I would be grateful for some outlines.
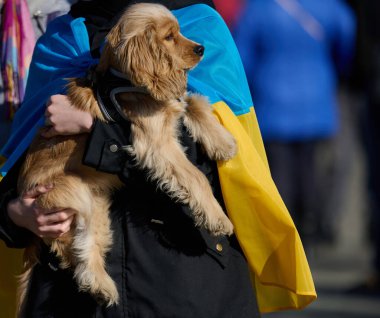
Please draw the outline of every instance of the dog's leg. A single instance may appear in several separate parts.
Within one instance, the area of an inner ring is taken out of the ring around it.
[[[73,248],[77,252],[79,262],[75,269],[75,276],[81,289],[88,291],[92,294],[97,295],[109,306],[117,304],[119,299],[118,292],[114,282],[107,273],[105,269],[105,261],[106,253],[109,249],[112,243],[112,233],[110,229],[110,222],[108,215],[110,204],[107,199],[100,197],[94,197],[91,219],[85,234],[79,229],[74,237]]]
[[[156,164],[152,169],[153,174],[160,174],[155,177],[159,184],[174,200],[178,200],[188,204],[194,215],[197,226],[205,226],[213,235],[231,235],[233,231],[233,226],[232,224],[213,195],[210,185],[205,175],[188,160],[183,151],[177,143],[163,145],[161,156],[165,160],[157,160]]]
[[[150,171],[150,177],[154,180],[158,182],[159,187],[165,191],[170,197],[174,199],[189,205],[195,216],[195,222],[197,226],[205,226],[212,234],[217,235],[232,234],[233,230],[232,224],[213,195],[211,187],[205,175],[188,160],[178,140],[174,137],[173,126],[167,124],[167,118],[161,118],[158,116],[150,119],[152,123],[144,123],[144,125],[132,125],[132,131],[134,132],[133,153],[140,165]],[[156,131],[151,130],[153,126]]]
[[[188,105],[184,118],[184,124],[189,130],[191,135],[195,141],[201,143],[210,159],[219,160],[227,160],[232,158],[237,153],[237,146],[234,138],[217,120],[212,113],[212,109],[206,98],[200,95],[193,94],[186,97],[186,101]]]
[[[53,249],[63,261],[61,267],[74,266],[74,275],[81,290],[87,291],[96,296],[98,296],[108,304],[109,306],[118,302],[118,293],[115,284],[105,270],[105,255],[112,243],[112,239],[110,227],[110,222],[108,216],[109,204],[108,199],[94,196],[91,192],[90,187],[78,177],[74,176],[63,176],[55,179],[53,189],[47,193],[41,196],[38,203],[43,207],[47,208],[60,207],[70,208],[76,211],[75,226],[72,232],[72,237],[63,237],[52,244]]]

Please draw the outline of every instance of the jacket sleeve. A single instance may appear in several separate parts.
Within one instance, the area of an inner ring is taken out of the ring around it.
[[[24,161],[25,155],[19,159],[9,172],[5,176],[0,183],[0,239],[2,239],[8,247],[19,248],[23,248],[27,246],[33,236],[33,233],[23,228],[16,226],[8,216],[7,207],[8,203],[13,199],[17,197],[17,180],[20,168],[23,161]]]

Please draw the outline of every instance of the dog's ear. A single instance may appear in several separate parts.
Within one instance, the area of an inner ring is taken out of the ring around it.
[[[127,72],[133,83],[138,86],[142,86],[146,87],[152,96],[157,100],[165,100],[178,98],[184,95],[187,85],[187,79],[185,71],[175,67],[173,58],[166,52],[158,42],[155,31],[153,26],[147,26],[143,33],[136,34],[129,39],[125,49],[127,50]]]
[[[122,31],[123,25],[119,22],[111,29],[107,36],[99,62],[97,70],[101,72],[105,72],[110,66],[115,66],[115,58],[117,61],[116,52],[118,47],[119,47],[122,40]]]

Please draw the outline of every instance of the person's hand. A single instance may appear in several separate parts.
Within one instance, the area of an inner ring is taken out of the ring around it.
[[[35,201],[39,195],[46,193],[53,188],[46,186],[38,186],[8,203],[7,211],[10,218],[17,226],[25,228],[42,238],[58,238],[70,230],[70,227],[74,217],[74,211],[69,209],[53,210],[48,210],[38,207]]]
[[[83,111],[81,111],[73,107],[66,95],[52,95],[48,101],[45,113],[45,123],[46,127],[42,130],[41,135],[46,138],[50,138],[57,135],[71,135],[83,133],[90,131],[93,123],[93,119],[90,113]]]

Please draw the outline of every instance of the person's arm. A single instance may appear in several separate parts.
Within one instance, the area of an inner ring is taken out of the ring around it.
[[[12,168],[7,174],[0,182],[0,239],[2,239],[8,247],[22,248],[26,246],[30,240],[33,235],[28,231],[15,225],[9,216],[7,208],[9,202],[17,197],[17,180],[20,168],[25,158],[25,155],[18,160]]]
[[[121,146],[129,144],[128,136],[125,132],[129,129],[128,125],[124,126],[114,123],[107,123],[94,120],[89,113],[75,109],[65,95],[53,95],[50,99],[45,113],[46,121],[49,125],[44,133],[45,138],[49,138],[58,135],[69,135],[90,132],[86,151],[83,159],[83,163],[105,172],[112,173],[120,173],[125,169],[127,154]],[[74,210],[44,210],[38,207],[35,202],[38,196],[50,191],[49,185],[41,185],[17,197],[16,190],[18,171],[24,158],[22,158],[19,164],[10,171],[1,183],[5,189],[5,183],[10,190],[0,196],[1,201],[0,236],[10,247],[25,247],[30,239],[30,232],[40,237],[56,238],[69,231],[74,215]],[[12,180],[10,185],[8,180]]]
[[[70,228],[74,215],[74,211],[70,210],[44,210],[38,207],[35,202],[39,195],[43,194],[51,190],[48,185],[42,185],[31,190],[19,196],[17,194],[17,184],[18,174],[24,158],[23,156],[7,174],[0,184],[0,238],[4,240],[9,247],[26,247],[31,240],[32,233],[40,237],[56,238],[67,232]],[[49,124],[45,132],[46,137],[51,137],[57,135],[67,135],[88,132],[92,129],[93,120],[90,114],[76,109],[72,106],[66,96],[62,95],[53,95],[48,103],[45,115]]]
[[[0,238],[5,242],[8,247],[23,248],[27,246],[32,241],[33,233],[40,237],[56,238],[67,232],[73,219],[74,211],[66,209],[62,210],[45,210],[38,207],[35,202],[38,196],[51,190],[48,186],[39,186],[19,196],[17,193],[17,181],[19,170],[24,158],[23,156],[14,167],[9,171],[0,184]]]
[[[17,248],[23,248],[27,246],[32,237],[32,233],[23,228],[18,227],[11,219],[8,214],[8,209],[7,211],[8,204],[11,200],[17,197],[16,191],[9,191],[0,195],[0,239],[3,240],[8,247]]]

